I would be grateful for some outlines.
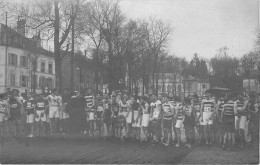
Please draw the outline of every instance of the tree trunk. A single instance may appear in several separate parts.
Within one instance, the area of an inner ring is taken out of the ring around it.
[[[59,12],[58,1],[56,0],[54,2],[55,9],[55,13],[54,28],[54,46],[55,62],[55,68],[56,82],[55,80],[56,88],[59,90],[63,89],[62,88],[62,82],[61,61],[60,53],[59,36]]]
[[[73,20],[72,27],[72,38],[71,53],[71,82],[70,84],[71,86],[70,87],[72,92],[74,89],[74,46],[75,32],[74,27],[75,29],[75,23]],[[74,14],[74,9],[72,6],[72,11]]]
[[[109,53],[109,86],[108,84],[109,89],[109,93],[111,93],[113,89],[113,80],[112,75],[113,77],[112,66],[113,66],[112,63],[113,54],[112,53],[112,44],[109,40],[108,42],[108,46],[109,50],[108,49]]]

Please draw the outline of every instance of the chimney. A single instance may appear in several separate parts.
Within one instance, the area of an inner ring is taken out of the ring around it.
[[[36,43],[36,47],[41,47],[41,41],[40,34],[40,30],[37,35],[34,35],[31,39],[34,43],[35,45]]]
[[[26,20],[24,19],[19,19],[18,17],[17,26],[17,32],[24,36],[25,36],[25,28]]]

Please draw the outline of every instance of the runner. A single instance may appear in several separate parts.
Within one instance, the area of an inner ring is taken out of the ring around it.
[[[191,103],[186,102],[184,110],[184,121],[183,121],[185,132],[187,142],[186,146],[189,148],[191,148],[192,142],[194,138],[194,134],[195,120],[196,116],[195,118],[195,109],[189,104]]]
[[[237,138],[235,139],[240,142],[240,148],[243,148],[245,143],[245,129],[247,120],[248,112],[248,101],[244,102],[244,98],[242,94],[238,94],[236,103],[237,107],[237,115],[235,117],[235,134]]]
[[[237,113],[237,105],[231,100],[235,97],[231,94],[229,94],[225,99],[224,98],[225,102],[223,106],[223,111],[221,115],[222,123],[223,124],[224,138],[223,149],[226,149],[227,146],[230,151],[233,143],[232,140],[234,135],[235,127],[235,116]]]
[[[102,115],[103,119],[104,119],[103,122],[105,126],[108,138],[109,136],[110,138],[110,132],[111,122],[111,118],[112,114],[110,101],[107,96],[106,98],[105,96],[104,105],[104,111]]]
[[[179,147],[180,147],[181,141],[181,129],[183,125],[183,120],[184,116],[183,109],[183,104],[181,103],[176,103],[175,114],[174,118],[176,131],[177,141],[176,145],[174,146]]]
[[[111,104],[110,106],[112,114],[111,121],[112,119],[111,123],[112,121],[112,136],[115,138],[119,138],[120,136],[118,130],[119,130],[118,127],[118,119],[119,109],[119,105],[117,101],[116,100],[116,96],[114,95],[112,95],[112,100],[110,104]]]
[[[50,135],[52,135],[56,134],[57,122],[58,122],[59,114],[59,108],[58,110],[59,106],[59,98],[57,96],[57,91],[58,90],[54,89],[50,92],[52,93],[45,98],[48,100],[49,108],[49,112],[50,128]]]
[[[1,138],[4,137],[6,128],[7,128],[8,122],[7,120],[9,115],[9,109],[7,101],[5,99],[5,94],[0,94],[0,136]]]
[[[99,134],[100,137],[102,135],[103,121],[102,115],[104,111],[104,102],[100,94],[98,93],[96,96],[96,102],[95,100],[96,105],[95,103],[96,107],[96,124]]]
[[[87,91],[85,98],[84,96],[85,100],[85,108],[87,115],[87,130],[88,130],[89,130],[89,133],[90,136],[93,136],[94,134],[94,130],[95,114],[95,108],[94,108],[95,106],[94,97],[92,93],[92,90],[89,88]],[[88,132],[88,131],[84,132],[84,134],[87,134]]]
[[[209,95],[205,95],[203,101],[202,99],[201,110],[201,120],[203,127],[206,142],[207,146],[208,144],[212,144],[213,136],[212,138],[212,134],[213,116],[215,104],[215,101],[211,99],[210,99]]]
[[[126,137],[126,116],[128,112],[128,105],[126,99],[127,98],[123,98],[120,105],[119,116],[120,120],[119,121],[120,124],[118,125],[120,126],[119,131],[121,134],[122,139],[125,139]]]
[[[12,131],[14,136],[21,135],[22,133],[22,129],[21,127],[22,123],[21,119],[22,115],[21,110],[22,106],[22,102],[18,100],[18,91],[17,89],[13,89],[11,93],[11,95],[8,101],[8,103],[10,106],[10,117],[9,119],[11,123]],[[18,129],[18,133],[17,135],[17,131]]]
[[[163,121],[163,131],[164,137],[162,141],[165,146],[169,146],[170,142],[171,139],[172,141],[172,127],[173,123],[174,109],[173,105],[169,102],[169,100],[168,96],[164,96],[163,98],[164,102],[162,105],[162,110],[163,118],[162,123]],[[166,137],[166,142],[165,140]]]
[[[156,95],[153,94],[151,98],[152,101],[150,105],[151,108],[150,117],[151,130],[153,135],[153,143],[158,143],[160,138],[161,126],[161,109],[162,105],[161,101],[157,99]]]
[[[138,99],[139,98],[135,97],[134,101],[131,107],[133,115],[133,121],[132,125],[134,133],[134,137],[136,141],[139,141],[140,139],[140,133],[141,117],[141,106],[139,102],[137,101]]]
[[[149,113],[150,109],[149,105],[148,98],[144,96],[143,98],[142,96],[140,100],[142,113],[141,128],[144,134],[144,141],[147,142],[148,140],[148,131],[149,121],[150,115]]]
[[[47,120],[47,116],[46,112],[47,114],[48,103],[44,98],[43,100],[43,96],[38,96],[40,95],[36,96],[36,108],[35,106],[36,113],[35,117],[36,125],[36,136],[45,136],[46,134],[45,128],[47,124],[46,122]]]
[[[29,126],[30,130],[30,134],[26,137],[30,137],[30,138],[34,137],[33,132],[34,134],[34,127],[35,113],[36,115],[35,109],[36,103],[34,99],[31,94],[32,93],[27,93],[27,96],[28,100],[26,100],[24,104],[24,108],[26,112],[27,118],[27,122],[26,122]]]
[[[126,104],[127,104],[127,108],[126,121],[126,139],[127,139],[131,136],[132,128],[132,121],[133,117],[132,119],[133,116],[131,107],[133,102],[133,98],[130,99],[126,93],[125,96],[124,96],[127,101]]]

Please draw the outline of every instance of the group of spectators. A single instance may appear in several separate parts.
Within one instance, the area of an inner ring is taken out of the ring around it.
[[[113,92],[109,95],[99,93],[93,94],[91,89],[81,92],[74,91],[70,94],[66,91],[60,93],[55,89],[51,90],[51,94],[41,94],[39,95],[28,93],[23,97],[20,95],[18,90],[14,89],[9,93],[4,93],[0,95],[0,137],[21,136],[26,136],[31,138],[41,136],[52,136],[56,134],[75,134],[80,133],[87,136],[100,137],[105,137],[124,140],[133,140],[143,142],[149,142],[153,144],[162,144],[166,146],[173,145],[177,147],[184,145],[190,148],[197,141],[209,145],[216,143],[220,145],[225,149],[230,149],[235,146],[243,148],[247,142],[258,144],[259,114],[259,95],[252,93],[248,96],[245,96],[241,93],[231,93],[222,98],[216,98],[207,94],[202,97],[194,97],[189,100],[183,101],[174,100],[172,96],[166,95],[134,96],[119,92]],[[186,137],[185,144],[182,137]],[[250,140],[245,140],[250,136]]]

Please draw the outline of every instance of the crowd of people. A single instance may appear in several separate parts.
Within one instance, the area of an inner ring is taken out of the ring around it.
[[[112,92],[111,95],[98,93],[95,94],[89,89],[84,92],[74,92],[69,94],[67,90],[61,93],[54,89],[48,94],[37,94],[28,93],[22,97],[17,89],[13,89],[10,93],[4,93],[0,95],[0,137],[23,136],[32,137],[51,136],[58,134],[73,134],[80,133],[87,136],[100,137],[106,137],[123,140],[132,140],[156,144],[162,144],[166,146],[173,145],[177,147],[184,145],[190,148],[197,142],[201,144],[210,145],[213,143],[219,144],[224,149],[230,149],[235,146],[242,148],[246,145],[245,137],[251,135],[250,143],[258,142],[259,116],[259,96],[253,93],[246,97],[241,93],[230,93],[221,98],[216,98],[212,95],[206,94],[201,97],[193,97],[184,101],[174,100],[172,96],[159,94],[159,95],[134,96],[119,92]],[[186,138],[185,143],[182,141],[183,133]],[[195,132],[198,132],[198,138],[195,138]]]

